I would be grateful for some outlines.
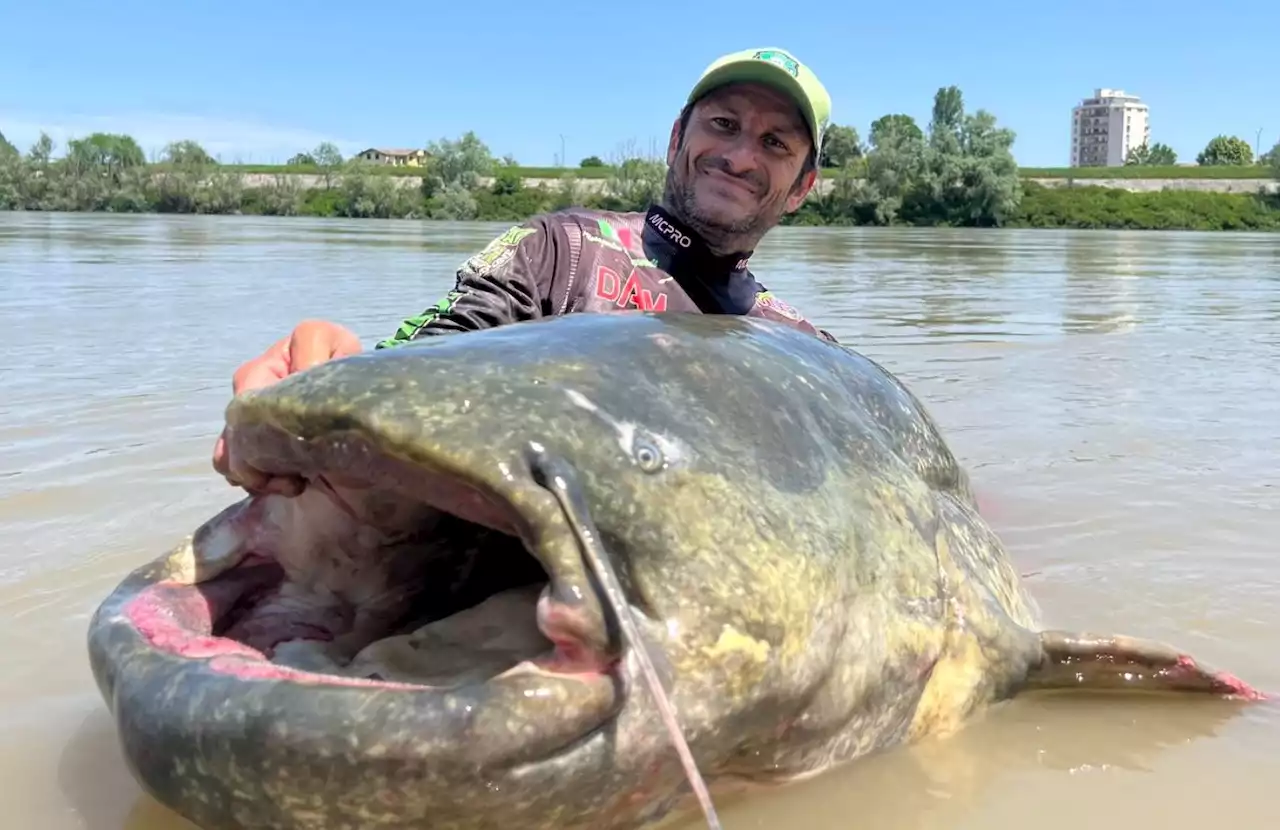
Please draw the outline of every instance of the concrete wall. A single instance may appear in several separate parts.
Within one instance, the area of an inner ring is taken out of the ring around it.
[[[1139,179],[1115,178],[1096,179],[1086,178],[1030,178],[1029,180],[1048,187],[1083,187],[1092,186],[1124,189],[1135,192],[1157,192],[1165,189],[1231,193],[1256,193],[1262,190],[1269,192],[1280,192],[1280,182],[1270,179]],[[579,179],[577,185],[584,192],[593,192],[603,188],[605,181],[600,179]],[[559,183],[558,179],[525,179],[525,187],[556,187]],[[816,189],[823,193],[833,185],[833,179],[820,179]]]
[[[1135,192],[1158,192],[1166,189],[1208,192],[1237,193],[1280,192],[1280,182],[1270,179],[1168,179],[1082,178],[1071,179],[1063,178],[1032,178],[1028,179],[1048,187],[1083,187],[1092,186],[1124,189]]]

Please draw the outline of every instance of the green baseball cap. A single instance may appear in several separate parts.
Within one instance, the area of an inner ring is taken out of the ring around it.
[[[815,149],[819,150],[831,116],[831,100],[828,92],[813,72],[786,50],[775,48],[746,49],[720,57],[707,67],[688,97],[688,103],[692,103],[714,88],[730,83],[753,82],[771,85],[793,98],[809,126]]]

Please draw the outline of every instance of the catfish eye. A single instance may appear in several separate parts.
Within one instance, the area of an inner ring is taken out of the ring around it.
[[[641,469],[647,473],[658,472],[666,467],[666,460],[660,448],[652,441],[642,436],[637,436],[633,445],[633,458]]]

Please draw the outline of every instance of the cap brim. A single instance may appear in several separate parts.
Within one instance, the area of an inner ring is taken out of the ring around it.
[[[688,98],[687,103],[692,103],[714,89],[732,83],[759,83],[771,86],[791,97],[799,109],[809,129],[811,141],[816,144],[818,137],[816,113],[806,91],[797,78],[785,69],[772,62],[753,60],[745,60],[724,65],[708,73],[695,85]]]

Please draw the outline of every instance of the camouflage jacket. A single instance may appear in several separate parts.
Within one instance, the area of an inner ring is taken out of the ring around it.
[[[493,327],[534,318],[578,312],[667,311],[737,314],[775,319],[834,342],[835,338],[817,327],[755,280],[748,268],[749,253],[725,257],[712,254],[696,234],[657,205],[642,213],[620,213],[575,209],[539,215],[511,228],[467,260],[457,272],[455,287],[433,307],[406,320],[392,336],[376,344],[378,348],[393,346],[419,337]]]

